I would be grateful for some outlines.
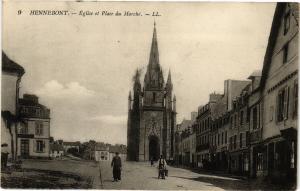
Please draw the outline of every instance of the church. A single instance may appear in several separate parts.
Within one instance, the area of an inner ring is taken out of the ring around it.
[[[174,153],[175,140],[174,136],[176,124],[176,98],[172,93],[173,88],[170,70],[165,84],[163,73],[159,61],[159,55],[157,39],[156,27],[154,22],[154,27],[151,47],[148,66],[144,79],[143,86],[140,81],[140,72],[138,69],[136,72],[133,79],[133,95],[129,91],[128,104],[128,113],[127,136],[127,160],[132,161],[147,161],[152,159],[154,160],[158,160],[159,156],[163,155],[167,161],[172,161]]]

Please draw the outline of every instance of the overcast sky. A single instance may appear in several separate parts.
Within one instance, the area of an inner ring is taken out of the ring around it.
[[[9,57],[24,67],[26,71],[21,83],[21,93],[34,93],[40,97],[40,102],[51,109],[51,134],[56,140],[61,138],[67,141],[87,141],[91,139],[113,143],[126,143],[127,123],[127,98],[132,86],[132,77],[136,68],[142,68],[144,73],[148,62],[152,37],[154,17],[149,16],[129,17],[77,16],[29,16],[29,11],[37,9],[62,10],[69,10],[75,12],[82,10],[101,11],[105,10],[113,12],[137,11],[143,14],[158,11],[161,16],[156,18],[160,63],[164,71],[165,78],[170,67],[174,89],[177,99],[178,123],[184,118],[189,119],[191,111],[196,110],[198,106],[207,103],[209,93],[216,91],[222,93],[225,79],[246,79],[253,70],[261,69],[275,7],[275,3],[144,3],[131,2],[123,3],[118,2],[104,3],[55,2],[49,3],[12,3],[4,2],[3,7],[3,49]],[[17,10],[22,10],[22,15],[17,15]]]

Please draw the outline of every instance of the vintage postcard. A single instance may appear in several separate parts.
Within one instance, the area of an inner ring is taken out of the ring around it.
[[[279,3],[231,2],[108,2],[86,1],[12,1],[4,0],[2,4],[2,62],[1,85],[1,187],[23,189],[93,189],[144,190],[292,190],[297,189],[298,102],[299,4],[290,2]]]

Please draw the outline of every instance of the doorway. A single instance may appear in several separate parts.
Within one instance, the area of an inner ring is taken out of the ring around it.
[[[21,158],[28,158],[29,156],[29,140],[21,140]]]
[[[157,136],[150,136],[149,139],[149,160],[151,160],[151,158],[155,161],[157,161],[159,159],[160,149],[159,140]]]

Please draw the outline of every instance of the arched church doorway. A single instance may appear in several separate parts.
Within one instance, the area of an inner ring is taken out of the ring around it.
[[[150,136],[149,137],[149,159],[150,161],[152,157],[153,159],[153,160],[157,161],[159,158],[160,153],[160,149],[159,140],[157,136],[152,136],[154,135]]]

